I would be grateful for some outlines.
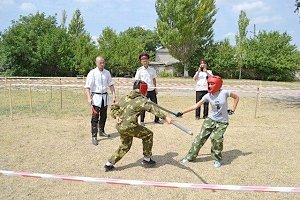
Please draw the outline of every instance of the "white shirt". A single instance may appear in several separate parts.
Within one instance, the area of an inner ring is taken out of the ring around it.
[[[213,75],[211,70],[207,70],[207,72],[200,71],[198,74],[197,78],[196,76],[195,78],[197,82],[196,83],[196,91],[206,91],[208,90],[208,86],[207,79],[208,76],[207,73],[212,76]],[[196,72],[194,76],[198,73]]]
[[[155,88],[154,84],[153,79],[157,77],[156,71],[153,67],[149,66],[146,69],[143,65],[142,67],[138,68],[135,75],[135,80],[140,80],[146,82],[148,86],[148,91],[153,91]]]
[[[108,103],[108,97],[107,90],[110,86],[114,84],[110,73],[108,70],[104,69],[102,70],[104,71],[100,71],[98,67],[96,67],[89,72],[87,76],[86,83],[84,87],[86,88],[90,88],[90,92],[92,93],[92,104],[96,106],[101,107],[102,102],[102,98],[104,101],[104,105],[105,107]]]

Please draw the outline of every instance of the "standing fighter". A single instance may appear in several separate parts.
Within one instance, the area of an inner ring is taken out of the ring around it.
[[[182,164],[188,163],[188,162],[193,160],[197,157],[200,150],[210,136],[212,145],[211,150],[211,155],[214,160],[214,167],[219,168],[221,165],[222,155],[221,153],[223,149],[223,137],[227,127],[229,124],[229,119],[228,115],[234,114],[239,101],[239,96],[234,93],[230,91],[221,89],[223,81],[220,76],[210,76],[208,79],[208,92],[200,101],[188,108],[182,112],[178,112],[176,116],[178,117],[186,113],[196,109],[204,103],[207,102],[211,103],[212,111],[208,115],[208,116],[203,122],[202,127],[199,134],[196,136],[188,153],[181,161]],[[233,105],[233,109],[228,109],[228,105],[227,100],[228,96],[234,99]]]
[[[148,84],[148,89],[146,97],[150,99],[153,102],[157,104],[157,96],[158,92],[156,86],[156,81],[157,75],[155,70],[153,67],[149,66],[149,60],[150,56],[146,53],[143,53],[139,55],[139,59],[141,63],[143,66],[137,69],[135,76],[135,80],[140,80]],[[141,114],[140,121],[142,126],[144,126],[145,111],[144,110]],[[160,122],[158,116],[155,116],[154,123],[162,124],[161,120]]]
[[[167,116],[162,112],[151,102],[144,97],[147,92],[147,84],[142,81],[138,80],[134,82],[133,89],[127,96],[121,98],[119,102],[111,106],[111,116],[117,120],[116,128],[120,135],[121,144],[114,154],[110,157],[108,161],[104,166],[104,171],[110,171],[114,169],[114,165],[129,151],[132,145],[133,137],[136,137],[142,139],[143,147],[143,153],[144,157],[142,163],[143,167],[150,167],[155,165],[157,163],[151,159],[152,154],[153,138],[153,132],[147,128],[138,124],[138,117],[142,111],[148,111],[165,120],[170,124],[173,120],[169,117],[165,117]]]
[[[113,97],[112,101],[115,102],[116,98],[115,92],[114,85],[110,72],[104,68],[105,64],[105,61],[103,57],[98,56],[96,59],[96,68],[93,69],[88,73],[85,86],[86,92],[87,100],[89,104],[92,108],[91,129],[92,135],[92,144],[98,145],[97,134],[99,127],[99,136],[107,137],[111,136],[106,134],[104,130],[107,117],[108,98],[109,98],[107,91],[109,87]]]

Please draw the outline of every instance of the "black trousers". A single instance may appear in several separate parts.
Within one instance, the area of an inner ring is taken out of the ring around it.
[[[157,104],[157,96],[155,90],[151,91],[149,91],[147,92],[147,96],[145,96],[153,102]],[[144,122],[145,115],[145,111],[143,111],[142,113],[141,111],[141,116],[140,121],[143,122]],[[155,118],[154,122],[158,122],[159,121],[159,117],[155,116]]]
[[[196,102],[200,101],[204,95],[208,93],[208,91],[196,91]],[[208,102],[207,102],[203,104],[204,108],[203,113],[203,118],[206,118],[208,115],[208,106],[209,106]],[[200,119],[201,107],[200,107],[196,109],[195,113],[195,117],[199,117]]]
[[[102,100],[102,104],[101,107],[95,106],[93,106],[95,112],[93,112],[91,120],[91,127],[92,137],[97,137],[98,129],[99,127],[99,131],[104,132],[105,125],[107,117],[107,110],[108,106],[104,106],[104,100]]]

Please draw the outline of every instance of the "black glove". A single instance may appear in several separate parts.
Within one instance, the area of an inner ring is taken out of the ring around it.
[[[176,112],[173,114],[177,117],[180,117],[184,114],[181,112]]]
[[[234,111],[230,109],[227,110],[227,111],[229,115],[230,115],[234,114]]]

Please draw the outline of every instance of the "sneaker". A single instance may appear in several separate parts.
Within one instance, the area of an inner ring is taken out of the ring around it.
[[[150,158],[150,161],[147,161],[143,159],[142,164],[143,166],[148,167],[154,166],[156,163],[155,161]]]
[[[214,165],[215,168],[217,168],[221,167],[221,161],[219,160],[215,160]]]
[[[144,122],[140,122],[141,127],[142,126],[145,126],[145,123]]]
[[[104,171],[106,172],[114,170],[116,168],[112,165],[108,166],[109,165],[104,165]]]
[[[106,137],[110,137],[110,135],[105,133],[104,131],[99,131],[99,136]]]
[[[184,158],[179,162],[184,165],[190,162],[187,158]]]

